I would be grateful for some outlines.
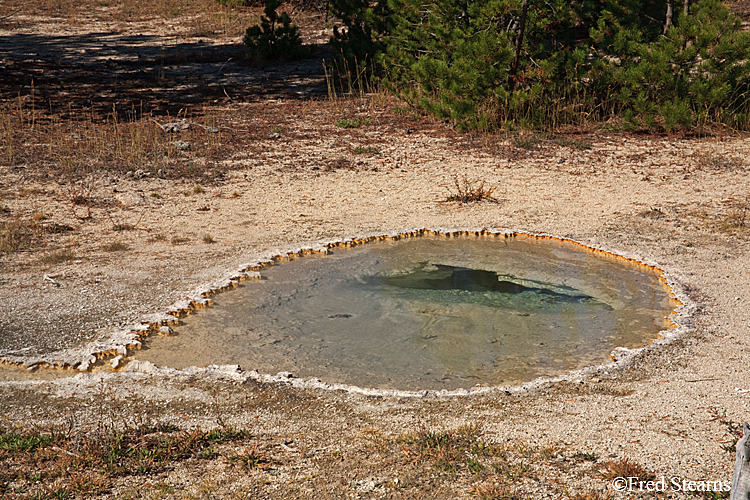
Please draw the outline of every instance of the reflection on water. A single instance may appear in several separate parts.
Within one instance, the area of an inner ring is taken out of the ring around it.
[[[215,306],[186,318],[173,337],[152,339],[136,358],[179,368],[193,365],[232,364],[266,373],[288,371],[298,376],[370,387],[408,389],[442,389],[515,383],[604,362],[615,346],[638,347],[657,335],[670,311],[669,297],[656,275],[582,251],[550,243],[489,237],[444,239],[423,237],[406,240],[374,243],[351,249],[336,250],[326,257],[306,257],[274,266],[263,271],[264,281],[247,283],[236,290],[215,296]]]

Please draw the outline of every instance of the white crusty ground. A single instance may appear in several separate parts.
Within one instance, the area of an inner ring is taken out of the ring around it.
[[[21,324],[24,335],[16,349],[43,344],[45,353],[65,353],[67,348],[112,332],[160,312],[209,283],[216,283],[258,255],[315,241],[415,227],[461,227],[510,228],[557,235],[653,261],[682,283],[697,305],[694,330],[668,345],[648,347],[627,368],[605,371],[570,382],[551,382],[525,390],[440,401],[432,397],[371,399],[361,395],[332,392],[315,393],[315,397],[348,407],[353,412],[288,419],[277,409],[232,412],[232,423],[261,425],[271,433],[309,432],[324,419],[334,445],[347,447],[345,436],[353,431],[355,419],[366,419],[368,426],[390,432],[412,427],[416,419],[428,426],[447,428],[481,420],[487,438],[524,440],[533,443],[562,443],[572,449],[614,457],[631,457],[657,474],[696,480],[731,480],[734,457],[722,448],[732,442],[725,422],[750,420],[750,308],[750,261],[747,229],[725,227],[733,203],[748,202],[750,141],[744,138],[678,140],[604,136],[583,152],[550,144],[517,160],[492,155],[429,133],[382,137],[374,126],[373,139],[385,142],[380,155],[361,160],[378,171],[317,172],[305,168],[306,159],[345,153],[348,144],[339,142],[270,140],[264,155],[243,160],[226,183],[186,196],[193,184],[155,179],[100,179],[100,196],[113,196],[112,187],[133,197],[121,208],[94,211],[94,221],[79,225],[55,183],[36,185],[38,193],[3,201],[17,214],[40,207],[57,221],[76,224],[79,261],[53,266],[38,263],[38,255],[20,255],[3,270],[0,282],[0,310],[7,323]],[[213,401],[210,389],[190,387],[195,376],[222,386],[231,400],[231,385],[218,379],[242,381],[248,376],[229,368],[177,373],[133,366],[113,375],[104,367],[98,373],[55,379],[44,368],[30,374],[4,367],[0,387],[4,400],[17,394],[47,394],[46,405],[58,399],[90,401],[99,378],[156,402],[182,398],[202,404]],[[463,205],[443,202],[455,175],[483,180],[500,202]],[[45,415],[38,405],[17,400],[3,412],[5,422],[22,422]],[[1,168],[0,185],[15,186],[27,182],[19,172]],[[101,248],[116,239],[127,243],[132,250],[113,254]],[[138,225],[136,231],[112,233],[111,219]],[[199,424],[213,417],[185,412],[184,421]],[[211,234],[218,243],[202,243],[203,234]],[[320,127],[314,117],[299,126]],[[173,237],[187,238],[187,243],[171,244]],[[60,287],[43,278],[52,275]]]

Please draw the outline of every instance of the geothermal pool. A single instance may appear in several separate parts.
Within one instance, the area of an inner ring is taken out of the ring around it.
[[[291,372],[293,376],[374,388],[411,390],[468,388],[477,385],[514,384],[606,362],[614,347],[642,347],[667,327],[665,318],[672,312],[669,293],[659,275],[645,266],[632,264],[618,258],[605,258],[563,242],[487,235],[479,237],[454,237],[422,236],[369,243],[350,248],[335,248],[327,255],[300,257],[262,269],[262,280],[250,280],[233,290],[215,295],[213,306],[183,318],[170,337],[150,337],[134,358],[177,368],[215,364],[239,364],[241,368],[266,373]]]

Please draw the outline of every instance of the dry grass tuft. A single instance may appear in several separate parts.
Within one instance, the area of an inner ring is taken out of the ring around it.
[[[454,190],[449,192],[449,194],[444,200],[448,202],[457,202],[460,204],[465,204],[484,201],[494,202],[496,203],[499,201],[492,195],[495,188],[487,188],[483,180],[470,180],[467,175],[460,177],[456,173],[454,176]]]
[[[126,244],[125,243],[116,241],[105,246],[102,248],[106,251],[111,252],[125,251],[130,250],[130,247]]]
[[[27,220],[20,217],[14,217],[13,219],[4,222],[0,222],[0,254],[13,252],[25,249],[39,247],[43,242],[43,228],[40,223],[41,219],[33,219]]]
[[[48,264],[59,264],[74,260],[77,258],[76,251],[72,248],[68,248],[55,251],[45,256],[41,260],[42,262]]]
[[[524,498],[523,496],[514,493],[509,489],[507,485],[494,483],[475,484],[471,490],[472,494],[482,500],[520,500]]]
[[[640,481],[649,481],[655,479],[655,475],[646,471],[640,464],[628,458],[625,458],[616,462],[612,461],[608,461],[605,465],[605,468],[602,472],[602,476],[606,479],[614,479],[620,477],[630,478],[632,477],[636,478]]]

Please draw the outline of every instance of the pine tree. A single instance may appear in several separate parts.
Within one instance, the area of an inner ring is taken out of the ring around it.
[[[291,60],[305,57],[309,53],[302,45],[302,41],[297,26],[292,24],[290,16],[285,12],[279,15],[276,11],[281,4],[282,0],[265,0],[265,6],[260,25],[253,26],[248,28],[243,41],[248,47],[254,57],[262,59],[281,58]]]

